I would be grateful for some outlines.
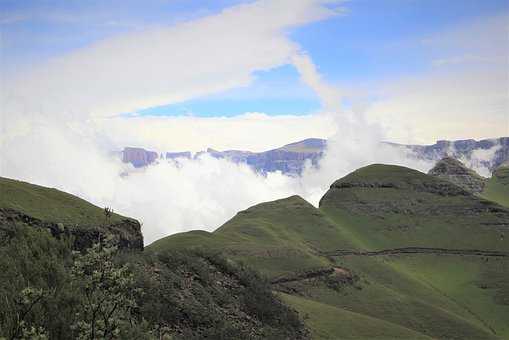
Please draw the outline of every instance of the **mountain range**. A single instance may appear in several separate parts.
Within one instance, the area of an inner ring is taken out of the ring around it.
[[[491,179],[481,178],[455,159],[445,157],[427,174],[405,167],[377,164],[361,168],[334,182],[316,207],[297,196],[261,203],[238,213],[212,233],[198,230],[167,236],[141,249],[142,233],[138,222],[92,205],[74,196],[59,191],[9,179],[0,179],[0,300],[0,336],[9,337],[27,325],[55,339],[76,338],[73,322],[79,315],[74,308],[87,298],[73,287],[72,255],[66,247],[86,253],[92,240],[114,239],[120,251],[111,265],[124,263],[132,274],[134,289],[131,293],[142,291],[128,322],[117,327],[124,339],[311,339],[508,339],[509,332],[509,166],[502,165],[494,170]],[[33,301],[25,294],[27,286],[45,293],[26,311],[22,301]],[[19,316],[25,324],[19,325]]]
[[[126,163],[130,163],[135,167],[143,167],[153,163],[160,159],[169,159],[176,160],[180,158],[192,159],[206,153],[214,158],[227,159],[237,163],[245,163],[257,172],[262,173],[277,171],[290,175],[300,175],[307,161],[313,166],[317,166],[319,161],[326,151],[327,147],[327,139],[310,138],[274,149],[262,152],[256,152],[236,150],[217,151],[211,148],[193,155],[190,151],[178,152],[167,152],[161,153],[146,150],[142,148],[126,147],[122,152],[122,160]],[[383,143],[405,151],[411,157],[424,160],[437,161],[446,156],[462,160],[475,158],[478,165],[493,170],[509,159],[509,136],[500,138],[486,139],[478,141],[472,139],[451,141],[441,140],[432,145],[409,145],[390,143]]]

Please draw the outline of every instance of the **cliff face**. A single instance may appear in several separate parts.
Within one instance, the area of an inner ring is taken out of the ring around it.
[[[264,174],[268,172],[280,171],[285,174],[292,175],[300,175],[308,161],[312,166],[317,166],[320,158],[321,158],[326,147],[326,141],[322,139],[311,138],[275,149],[263,152],[256,152],[237,150],[233,150],[219,151],[209,148],[205,151],[199,152],[194,155],[194,159],[205,154],[218,159],[226,159],[236,163],[244,163],[248,165],[255,171]],[[131,164],[136,167],[142,167],[152,164],[158,157],[157,152],[147,150],[140,148],[136,148],[126,147],[122,153],[122,158],[123,162]],[[189,159],[193,158],[191,152],[186,151],[184,152],[165,152],[163,156],[167,159],[173,159],[184,158]]]
[[[439,161],[429,172],[430,175],[449,181],[472,193],[478,193],[482,192],[486,184],[486,180],[472,170],[465,167],[462,163],[455,159],[450,157],[446,157]]]
[[[244,163],[248,165],[255,171],[264,174],[268,172],[279,171],[288,175],[300,175],[308,162],[313,166],[317,166],[327,147],[327,141],[323,139],[311,138],[274,149],[262,152],[256,152],[237,150],[218,151],[210,148],[205,151],[199,152],[193,157],[198,157],[203,154],[207,154],[215,158],[226,159],[236,163]],[[509,136],[496,139],[476,140],[440,141],[432,145],[408,145],[389,143],[384,143],[394,147],[412,151],[413,157],[432,161],[437,161],[449,155],[457,159],[469,159],[475,156],[474,152],[488,153],[488,156],[478,160],[478,165],[486,167],[492,171],[497,168],[504,162],[509,160]],[[136,167],[142,167],[148,165],[157,159],[157,153],[138,148],[126,148],[123,153],[123,161],[132,164]],[[167,152],[164,158],[169,159],[185,158],[189,159],[193,158],[190,152]]]
[[[122,152],[122,161],[125,163],[131,163],[135,167],[143,167],[148,165],[152,163],[158,159],[158,153],[153,151],[148,151],[142,148],[126,147]]]

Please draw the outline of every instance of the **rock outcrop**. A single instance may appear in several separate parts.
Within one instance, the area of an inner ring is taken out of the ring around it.
[[[11,209],[4,209],[0,208],[0,238],[13,232],[15,228],[22,226],[26,226],[45,230],[58,239],[66,238],[71,239],[73,250],[83,250],[104,239],[111,238],[120,250],[132,250],[143,251],[143,237],[141,233],[141,227],[139,222],[135,220],[126,218],[118,222],[108,225],[80,225],[66,224],[59,222],[55,222],[43,221],[28,215],[22,212]]]
[[[437,162],[435,166],[429,171],[429,175],[449,181],[470,192],[476,194],[482,192],[486,184],[486,180],[480,176],[473,170],[469,169],[456,159],[450,157],[446,157]]]
[[[158,159],[158,153],[153,151],[148,151],[142,148],[126,147],[122,152],[122,161],[125,163],[129,163],[138,168],[146,166],[154,162]]]

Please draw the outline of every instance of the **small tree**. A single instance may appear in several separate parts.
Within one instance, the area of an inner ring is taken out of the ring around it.
[[[17,310],[14,314],[14,328],[10,337],[10,339],[26,339],[43,340],[47,339],[45,330],[41,327],[35,327],[27,323],[27,317],[35,306],[39,304],[44,297],[44,293],[42,289],[38,289],[30,287],[26,287],[21,291],[19,296],[16,299]]]
[[[116,265],[112,260],[117,248],[111,244],[111,239],[95,244],[83,254],[77,254],[71,273],[74,285],[83,293],[83,299],[76,316],[78,321],[72,326],[78,333],[78,339],[111,339],[117,337],[123,327],[133,326],[134,320],[134,312],[137,307],[136,296],[141,293],[139,289],[134,287],[134,278],[128,267]]]

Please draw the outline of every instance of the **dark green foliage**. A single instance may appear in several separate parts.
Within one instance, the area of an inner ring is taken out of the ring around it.
[[[150,324],[154,325],[154,334],[158,337],[167,334],[176,338],[197,339],[207,338],[216,339],[295,339],[307,337],[296,313],[284,305],[272,294],[270,284],[247,267],[234,265],[220,256],[199,252],[172,252],[148,255],[136,266],[137,270],[138,285],[142,287],[145,294],[139,303],[142,315]]]
[[[45,339],[74,339],[78,338],[95,339],[110,339],[121,330],[120,322],[130,321],[132,302],[132,295],[139,292],[132,285],[132,276],[126,268],[112,263],[114,248],[108,247],[99,250],[99,245],[94,246],[90,251],[72,256],[70,240],[59,240],[53,237],[44,229],[37,229],[21,226],[10,229],[10,236],[3,239],[0,249],[0,321],[0,335],[12,339]],[[90,307],[97,307],[95,325],[97,336],[90,336],[91,321],[90,314]],[[131,328],[131,322],[123,328]],[[105,317],[106,311],[109,316]]]
[[[157,255],[139,253],[118,253],[114,246],[97,244],[82,253],[71,253],[70,241],[56,239],[43,229],[20,226],[12,229],[10,236],[3,239],[0,250],[0,335],[10,339],[158,339],[165,336],[175,339],[305,339],[307,335],[296,313],[281,303],[273,294],[269,283],[247,267],[236,265],[219,256],[200,252],[164,252]]]
[[[68,242],[56,240],[44,230],[38,230],[26,227],[19,227],[13,231],[12,237],[3,240],[3,244],[0,248],[0,307],[0,334],[9,338],[21,337],[23,329],[44,328],[50,338],[63,338],[67,334],[71,334],[68,321],[68,316],[73,314],[73,306],[76,300],[76,295],[70,288],[70,283],[67,269],[70,264],[71,254]]]

